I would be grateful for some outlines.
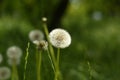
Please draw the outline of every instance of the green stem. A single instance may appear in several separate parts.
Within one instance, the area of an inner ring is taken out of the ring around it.
[[[57,64],[56,62],[57,66],[56,69],[55,80],[59,80],[60,78],[60,71],[59,67],[60,57],[60,48],[58,48],[57,53]]]
[[[44,31],[47,38],[47,40],[49,44],[48,47],[50,48],[48,48],[50,52],[51,58],[53,62],[55,69],[55,79],[56,77],[57,64],[55,56],[53,47],[52,46],[49,39],[49,33],[46,22],[44,22],[43,25]]]
[[[37,74],[37,80],[41,80],[41,69],[42,57],[42,51],[39,51],[38,56],[38,61]]]
[[[29,41],[26,49],[26,52],[25,60],[24,73],[24,80],[26,79],[26,74],[27,62],[29,54],[29,49],[30,45]]]
[[[47,39],[47,40],[49,44],[48,46],[50,51],[51,56],[53,60],[54,65],[56,65],[56,61],[54,53],[54,50],[50,42],[49,38],[49,34],[48,30],[47,25],[45,22],[43,25],[44,29]]]
[[[14,78],[15,74],[14,67],[12,64],[12,73],[11,80],[16,80]]]
[[[55,67],[52,59],[50,54],[49,50],[47,50],[48,56],[50,60],[52,68],[55,74]]]
[[[13,63],[12,68],[12,80],[19,80],[18,74],[17,67],[15,63]]]
[[[39,54],[38,56],[39,52],[37,47],[36,49],[36,73],[38,70],[37,71],[38,67],[38,58]]]
[[[57,55],[57,66],[59,70],[59,66],[60,58],[60,48],[58,48]]]
[[[16,78],[16,80],[19,80],[18,72],[17,67],[18,66],[15,66]]]

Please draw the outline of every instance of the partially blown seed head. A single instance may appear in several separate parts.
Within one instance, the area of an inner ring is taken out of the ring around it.
[[[48,46],[48,42],[44,40],[38,41],[37,40],[32,43],[36,44],[38,49],[40,50],[44,49],[42,50],[47,50]]]
[[[49,36],[51,44],[55,47],[60,48],[64,48],[68,47],[71,43],[71,37],[69,33],[65,30],[63,29],[61,29],[57,28],[59,29],[54,29],[54,30],[50,32]]]
[[[9,68],[7,67],[0,67],[0,80],[5,80],[9,78],[10,78],[11,72]]]
[[[37,30],[33,30],[29,33],[29,37],[32,42],[36,40],[38,40],[38,41],[43,39],[44,37],[43,33],[41,32],[43,31]]]
[[[2,54],[1,53],[0,56],[0,64],[3,60]]]
[[[11,46],[13,47],[8,48],[7,53],[8,58],[13,59],[17,59],[21,57],[22,55],[22,51],[19,47],[15,46]]]

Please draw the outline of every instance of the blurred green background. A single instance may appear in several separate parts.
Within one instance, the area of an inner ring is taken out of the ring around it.
[[[91,71],[92,79],[93,80],[120,80],[120,25],[120,0],[0,0],[0,51],[4,56],[4,61],[0,65],[3,66],[8,66],[10,67],[7,62],[6,53],[7,48],[13,45],[16,45],[21,47],[23,51],[23,55],[21,63],[22,64],[18,66],[19,75],[21,80],[23,80],[24,64],[24,60],[27,44],[29,41],[28,35],[30,31],[34,29],[38,29],[43,30],[43,28],[41,18],[45,16],[46,17],[48,18],[48,25],[49,31],[50,31],[55,28],[60,27],[65,29],[70,33],[72,38],[72,42],[71,46],[65,49],[62,49],[60,58],[61,68],[63,79],[64,80],[89,80],[89,74]],[[27,70],[27,79],[25,80],[36,80],[35,63],[35,47],[31,42],[29,51],[30,53]],[[46,52],[44,52],[43,57],[44,55],[42,70],[42,76],[43,80],[53,80],[53,73],[49,62],[47,56]],[[90,71],[89,73],[89,68],[88,61],[90,64]]]

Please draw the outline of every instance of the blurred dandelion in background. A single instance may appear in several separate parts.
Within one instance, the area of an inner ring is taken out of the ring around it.
[[[32,42],[36,40],[41,41],[39,40],[43,40],[44,36],[42,31],[38,30],[33,30],[29,33],[29,37]]]
[[[10,78],[11,74],[11,70],[7,67],[0,67],[0,80],[5,80]]]
[[[8,64],[12,65],[15,64],[16,64],[16,65],[20,63],[20,59],[22,55],[22,51],[19,47],[15,46],[12,46],[8,48],[7,52],[8,60]]]
[[[94,13],[93,11],[92,18],[97,21],[98,21],[102,20],[103,16],[102,12],[100,11],[95,11]]]
[[[8,48],[7,53],[8,58],[12,59],[16,59],[21,57],[22,55],[22,51],[19,47],[15,46],[12,46]]]
[[[53,30],[52,30],[49,35],[50,41],[53,46],[59,48],[64,48],[68,47],[71,43],[71,37],[69,33],[65,30],[63,29],[58,28]]]
[[[45,18],[44,16],[42,19],[43,22],[46,22],[47,20],[46,16]]]
[[[13,74],[11,78],[15,80],[18,80],[19,78],[17,67],[18,63],[19,64],[21,56],[22,56],[22,50],[17,46],[12,46],[8,48],[7,53],[8,60],[8,64],[12,66],[12,74]]]

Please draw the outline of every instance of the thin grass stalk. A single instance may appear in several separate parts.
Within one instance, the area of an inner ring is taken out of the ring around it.
[[[55,67],[52,59],[50,54],[49,50],[47,50],[48,56],[51,63],[52,68],[55,74]]]
[[[25,62],[24,69],[24,79],[22,80],[26,80],[26,70],[28,61],[29,51],[30,43],[28,42],[26,50]]]
[[[89,76],[89,80],[93,80],[92,79],[91,67],[89,60],[87,63],[88,64],[88,68]]]

